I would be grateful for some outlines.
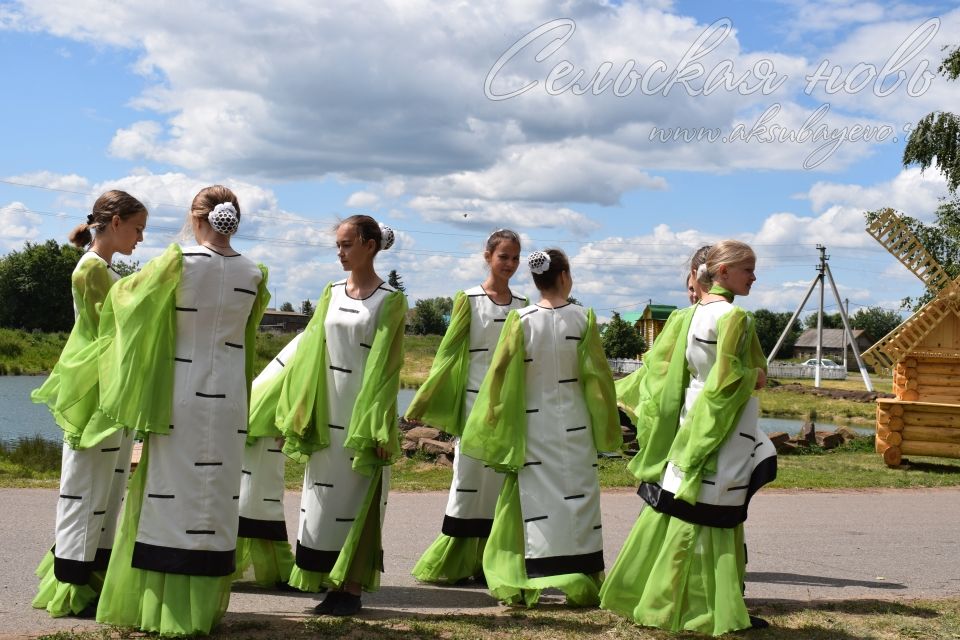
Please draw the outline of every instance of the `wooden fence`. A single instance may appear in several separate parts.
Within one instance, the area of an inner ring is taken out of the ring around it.
[[[816,367],[791,363],[782,363],[774,362],[768,365],[768,370],[767,374],[769,378],[807,378],[814,379],[816,375]],[[847,377],[847,371],[842,367],[820,367],[821,379],[845,380]]]
[[[626,374],[632,373],[642,366],[642,361],[635,359],[608,359],[608,363],[613,373]]]

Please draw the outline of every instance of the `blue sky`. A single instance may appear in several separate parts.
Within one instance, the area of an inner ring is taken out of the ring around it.
[[[901,297],[918,294],[921,284],[863,232],[863,211],[888,206],[928,221],[946,189],[939,173],[902,167],[903,128],[931,111],[956,105],[960,86],[934,74],[960,18],[955,3],[863,2],[517,2],[456,6],[427,2],[343,2],[325,6],[294,0],[282,4],[197,2],[181,9],[162,2],[0,2],[0,69],[8,98],[0,103],[0,126],[6,152],[0,156],[0,253],[52,237],[64,241],[69,228],[84,218],[99,191],[123,187],[151,205],[147,240],[134,257],[144,262],[176,238],[191,196],[201,187],[218,181],[236,188],[244,214],[238,247],[269,266],[277,302],[315,299],[326,281],[341,277],[328,229],[336,217],[366,212],[398,229],[398,246],[377,258],[380,271],[399,270],[413,300],[472,286],[484,276],[480,249],[488,232],[507,225],[523,233],[526,251],[560,245],[573,259],[576,296],[606,318],[614,310],[635,311],[648,301],[683,304],[682,265],[698,245],[728,236],[754,243],[760,259],[754,293],[741,302],[749,308],[794,309],[815,273],[816,243],[826,244],[841,293],[857,304],[896,308]],[[651,130],[751,131],[764,111],[780,108],[768,123],[796,135],[817,109],[827,106],[821,124],[829,134],[858,126],[891,127],[883,136],[844,142],[812,168],[813,141],[660,142]],[[717,46],[698,58],[704,74],[659,94],[638,85],[615,96],[612,87],[580,95],[558,89],[569,79],[556,66],[566,60],[587,79],[606,67],[611,79],[629,65],[663,81],[707,33]],[[903,59],[903,85],[886,96],[871,83],[831,93],[804,80],[824,62],[851,82],[877,74],[904,42],[916,45]],[[706,76],[725,67],[747,81],[697,95]],[[491,74],[507,50],[539,28],[543,32]],[[518,292],[534,293],[524,268],[514,280]],[[537,85],[512,99],[490,99],[531,84]],[[750,88],[766,72],[771,86]]]

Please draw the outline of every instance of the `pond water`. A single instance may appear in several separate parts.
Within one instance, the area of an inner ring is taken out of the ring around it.
[[[30,401],[30,392],[41,385],[46,378],[43,376],[0,376],[0,441],[15,440],[20,437],[37,435],[54,440],[60,440],[61,432],[54,422],[46,406],[35,404]],[[802,421],[793,419],[761,418],[761,427],[768,433],[782,431],[792,434],[797,433],[802,425]],[[415,394],[415,389],[401,389],[398,396],[398,411],[403,414]],[[827,431],[835,429],[836,425],[824,423],[817,423],[817,429]],[[873,434],[873,428],[857,427],[856,431],[866,434]]]
[[[37,435],[54,440],[60,440],[62,432],[53,420],[48,408],[44,405],[31,402],[29,393],[43,384],[46,376],[0,376],[0,441],[9,441]],[[398,410],[402,414],[412,400],[415,390],[401,389],[398,396]]]

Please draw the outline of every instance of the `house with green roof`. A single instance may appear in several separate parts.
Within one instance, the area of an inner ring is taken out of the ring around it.
[[[628,315],[639,317],[634,321],[634,325],[640,330],[648,349],[662,330],[669,316],[677,307],[673,305],[653,304],[648,304],[645,308],[642,313],[624,314],[622,316],[626,321]]]

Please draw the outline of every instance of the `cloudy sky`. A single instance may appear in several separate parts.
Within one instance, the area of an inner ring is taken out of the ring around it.
[[[0,74],[5,90],[0,106],[0,253],[52,237],[63,241],[102,190],[120,187],[141,198],[152,209],[146,241],[133,257],[144,262],[177,238],[191,196],[208,183],[224,183],[238,191],[244,215],[237,248],[270,266],[275,302],[315,299],[327,280],[341,278],[329,228],[338,217],[367,212],[398,230],[398,246],[377,258],[381,275],[397,268],[413,301],[478,284],[485,272],[480,250],[490,230],[510,226],[523,234],[525,251],[557,245],[573,257],[574,295],[604,316],[657,303],[683,304],[683,265],[695,247],[727,236],[749,241],[759,253],[758,282],[744,306],[793,310],[815,274],[817,242],[826,245],[838,287],[851,304],[897,308],[902,297],[919,293],[921,285],[864,232],[863,212],[888,206],[928,221],[947,189],[938,171],[902,167],[900,160],[908,128],[926,113],[959,105],[960,87],[935,73],[953,34],[960,32],[960,11],[953,2],[874,2],[781,0],[767,2],[567,1],[461,3],[390,0],[167,3],[148,1],[0,1]],[[515,290],[534,293],[525,267],[514,280]]]

